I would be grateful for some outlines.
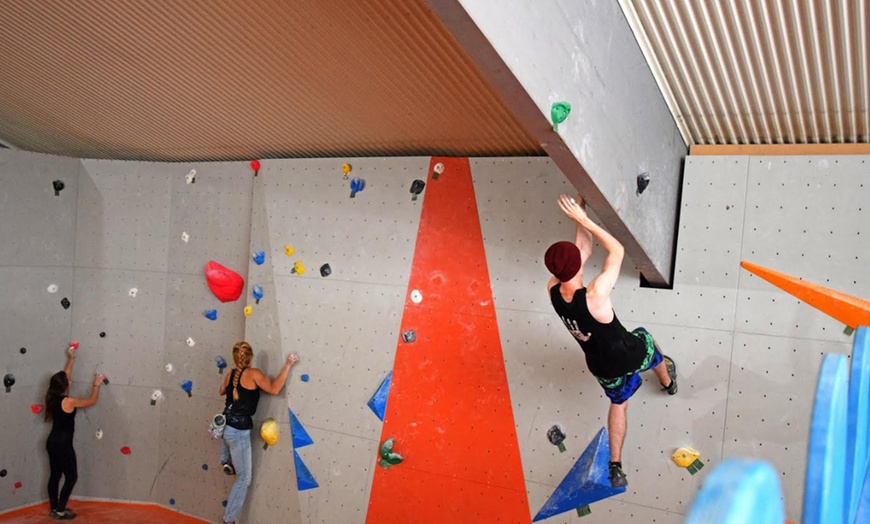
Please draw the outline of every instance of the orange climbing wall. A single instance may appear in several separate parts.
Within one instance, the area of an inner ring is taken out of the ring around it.
[[[381,442],[389,437],[396,437],[395,451],[406,457],[404,462],[387,470],[376,466],[367,517],[368,524],[516,522],[531,522],[512,410],[469,163],[467,159],[432,158],[429,173],[436,162],[444,162],[446,171],[436,180],[428,179],[401,330],[416,330],[417,342],[406,344],[399,337]],[[409,298],[413,289],[421,290],[423,301],[415,305]]]

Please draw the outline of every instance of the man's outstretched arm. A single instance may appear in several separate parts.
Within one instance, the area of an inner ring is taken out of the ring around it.
[[[587,261],[591,255],[594,246],[592,233],[577,221],[576,228],[576,234],[575,243],[580,251],[583,262]],[[586,207],[584,199],[578,194],[575,200],[578,206],[585,212]]]

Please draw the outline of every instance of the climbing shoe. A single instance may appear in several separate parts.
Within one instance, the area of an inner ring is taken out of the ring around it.
[[[611,485],[615,488],[626,487],[628,483],[626,476],[622,469],[620,462],[610,462],[609,469],[609,478]]]
[[[229,476],[235,475],[235,471],[233,465],[228,463],[222,465],[222,468],[225,474]]]
[[[676,367],[674,361],[668,356],[664,355],[663,357],[669,377],[671,381],[670,385],[666,387],[662,386],[662,390],[667,392],[670,395],[675,395],[677,392],[677,380]]]
[[[76,518],[75,514],[69,511],[59,512],[53,509],[50,514],[51,518],[55,520],[71,520]]]

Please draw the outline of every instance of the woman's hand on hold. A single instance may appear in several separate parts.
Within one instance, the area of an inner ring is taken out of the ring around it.
[[[106,376],[100,373],[96,373],[94,377],[94,381],[93,385],[96,386],[100,386],[102,383],[106,378]]]
[[[292,354],[288,356],[287,360],[287,364],[291,366],[292,366],[299,361],[299,356],[296,354]]]

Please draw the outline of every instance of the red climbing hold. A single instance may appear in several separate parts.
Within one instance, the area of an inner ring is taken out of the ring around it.
[[[43,411],[44,407],[43,405],[39,404],[33,404],[32,403],[31,408],[32,413],[37,414],[41,413]]]
[[[254,171],[255,176],[257,176],[261,166],[259,160],[252,160],[250,163],[251,167]]]
[[[14,488],[17,489],[21,488],[22,487],[22,483],[21,482],[17,482],[14,484]]]
[[[129,455],[131,453],[131,449],[129,447],[125,446],[120,449],[121,453],[125,455]]]
[[[244,280],[239,274],[229,269],[214,261],[209,261],[206,265],[204,270],[208,285],[211,290],[218,299],[223,302],[235,301],[240,297],[244,286]]]

